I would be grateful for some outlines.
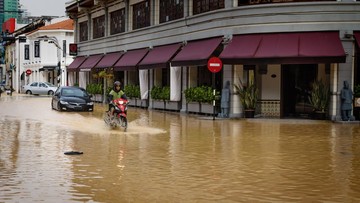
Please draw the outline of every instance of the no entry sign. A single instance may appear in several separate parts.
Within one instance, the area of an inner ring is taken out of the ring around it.
[[[33,72],[29,69],[26,70],[26,75],[29,75]]]
[[[208,61],[208,65],[207,63],[208,68],[212,73],[216,73],[220,71],[222,68],[222,64],[223,66],[221,59],[217,57],[211,57]]]

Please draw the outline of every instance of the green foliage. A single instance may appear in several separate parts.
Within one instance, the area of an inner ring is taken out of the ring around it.
[[[124,87],[124,91],[127,97],[132,98],[140,98],[140,86],[138,85],[127,85]]]
[[[114,87],[107,87],[106,91],[106,95],[110,95],[109,94],[113,88]]]
[[[354,97],[360,97],[360,84],[356,84],[358,85],[355,85],[354,90]]]
[[[169,86],[165,86],[164,88],[163,86],[162,93],[162,99],[165,100],[169,101],[170,99],[170,87]]]
[[[215,98],[215,100],[219,100],[219,92],[216,92],[214,96],[212,87],[206,86],[200,86],[198,87],[191,87],[184,90],[185,97],[187,102],[194,102],[207,103],[211,103]]]
[[[244,86],[243,82],[240,80],[239,79],[239,84],[234,84],[235,89],[235,93],[239,95],[241,104],[245,110],[255,110],[256,106],[258,100],[259,90],[255,85],[256,84],[251,84],[247,86]]]
[[[86,87],[86,91],[90,94],[102,94],[103,90],[103,85],[101,84],[94,83],[92,84],[88,84]]]
[[[168,86],[161,87],[159,86],[153,86],[153,88],[151,90],[150,95],[152,99],[157,100],[169,101],[170,99],[170,87]]]
[[[325,112],[326,109],[328,105],[330,97],[330,93],[329,88],[327,85],[323,84],[322,80],[318,80],[320,81],[314,81],[311,85],[312,88],[310,98],[309,96],[309,100],[315,111],[318,111]]]

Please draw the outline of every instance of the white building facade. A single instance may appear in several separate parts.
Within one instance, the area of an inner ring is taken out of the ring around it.
[[[60,18],[51,20],[41,27],[21,34],[16,37],[15,42],[7,46],[6,47],[6,53],[7,63],[10,67],[11,72],[11,80],[13,89],[17,92],[22,93],[22,86],[36,81],[39,82],[49,82],[58,85],[66,85],[67,77],[66,66],[72,62],[73,58],[69,54],[69,44],[74,42],[73,20],[66,18]]]

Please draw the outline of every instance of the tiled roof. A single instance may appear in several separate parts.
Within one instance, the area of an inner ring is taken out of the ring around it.
[[[67,19],[69,20],[66,20],[56,23],[44,26],[39,28],[38,30],[54,30],[58,29],[67,30],[73,30],[74,28],[74,23],[72,19]]]

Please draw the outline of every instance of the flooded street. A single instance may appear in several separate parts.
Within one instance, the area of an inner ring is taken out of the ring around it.
[[[111,130],[103,123],[102,116],[106,106],[96,105],[94,112],[60,112],[52,110],[50,104],[51,98],[43,96],[13,96],[1,95],[0,100],[0,202],[360,202],[360,124],[342,124],[324,121],[264,119],[236,120],[213,120],[177,113],[144,110],[130,107],[128,111],[129,127],[126,133],[119,130]],[[85,152],[81,155],[65,156],[64,152],[73,150]]]

